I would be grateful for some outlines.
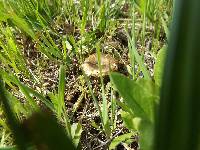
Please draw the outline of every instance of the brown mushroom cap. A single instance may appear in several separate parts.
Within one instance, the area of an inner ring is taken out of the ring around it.
[[[84,63],[81,65],[86,75],[91,76],[98,76],[96,77],[100,76],[100,70],[98,65],[98,61],[97,54],[95,53],[89,56],[89,57],[85,59]],[[118,64],[117,62],[111,55],[107,54],[101,54],[100,59],[101,57],[100,64],[101,62],[102,75],[106,75],[111,71],[116,71],[118,68]]]

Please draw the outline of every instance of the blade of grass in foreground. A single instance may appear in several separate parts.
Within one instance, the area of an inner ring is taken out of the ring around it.
[[[20,127],[19,122],[16,118],[14,114],[9,105],[8,98],[7,100],[6,92],[3,81],[0,75],[0,93],[1,91],[0,98],[1,103],[2,101],[4,111],[6,115],[6,119],[14,135],[16,144],[17,144],[19,149],[24,150],[26,150],[27,144],[28,144],[27,139],[23,133]]]
[[[199,109],[200,103],[200,78],[200,66],[199,68],[200,60],[200,53],[199,49],[200,37],[200,0],[185,0],[179,1],[177,0],[175,6],[175,13],[173,17],[172,29],[170,39],[169,47],[165,67],[162,90],[161,91],[160,107],[159,109],[155,137],[155,146],[153,150],[200,150],[200,113]]]
[[[55,117],[51,115],[45,114],[44,112],[40,112],[32,115],[31,117],[24,121],[22,125],[23,129],[25,129],[26,136],[30,138],[33,143],[37,148],[37,149],[60,150],[67,150],[67,149],[71,150],[75,150],[75,148],[71,140],[70,141],[63,127],[57,123],[57,121]]]
[[[0,147],[0,150],[18,150],[16,146],[10,146],[8,147]]]

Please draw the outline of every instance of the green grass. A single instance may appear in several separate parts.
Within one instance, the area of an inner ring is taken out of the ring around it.
[[[139,133],[139,144],[141,148],[148,149],[152,146],[155,110],[153,108],[159,104],[159,96],[158,91],[161,85],[164,55],[157,52],[167,45],[169,34],[169,25],[172,18],[173,4],[173,0],[143,0],[139,1],[119,0],[112,2],[108,0],[84,0],[76,1],[70,0],[66,1],[60,0],[17,0],[15,1],[0,1],[0,74],[2,78],[2,89],[4,89],[6,97],[4,103],[0,109],[0,113],[7,104],[11,110],[5,114],[12,114],[18,122],[13,122],[11,126],[7,123],[4,116],[0,118],[0,123],[1,147],[9,147],[16,144],[27,147],[26,142],[14,141],[13,134],[17,140],[21,131],[15,133],[13,128],[14,124],[24,124],[28,118],[33,117],[36,112],[39,119],[35,121],[42,124],[40,118],[49,118],[39,114],[47,112],[54,116],[57,123],[63,127],[59,132],[66,140],[66,133],[77,149],[87,147],[91,142],[95,143],[90,136],[85,142],[83,138],[87,131],[93,127],[96,133],[92,136],[102,135],[103,139],[99,139],[100,143],[91,145],[97,148],[102,147],[112,149],[122,142],[126,147],[130,147],[130,143],[134,142],[133,136]],[[102,76],[101,71],[100,53],[108,53],[117,59],[122,66],[118,71],[126,76],[123,76],[118,73],[112,73],[108,77]],[[98,65],[100,69],[100,77],[87,77],[80,67],[86,57],[95,52],[98,58]],[[146,54],[151,54],[150,59],[156,61],[155,69],[150,65]],[[30,136],[31,142],[30,147],[34,145],[37,147],[40,142]],[[33,123],[33,131],[39,132],[38,125]],[[120,125],[117,122],[121,121],[120,116],[124,122]],[[53,123],[55,125],[48,128],[57,128],[57,125]],[[73,97],[71,101],[67,100],[69,96]],[[90,112],[94,117],[88,117]],[[96,116],[101,121],[95,121]],[[48,140],[43,142],[50,144]],[[110,77],[111,81],[106,81]],[[7,116],[7,120],[12,119]],[[149,47],[147,43],[151,43]]]

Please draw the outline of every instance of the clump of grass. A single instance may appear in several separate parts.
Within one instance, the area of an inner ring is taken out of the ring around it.
[[[109,53],[118,58],[122,66],[120,69],[127,73],[126,74],[135,85],[142,84],[145,90],[154,86],[153,78],[150,74],[149,68],[146,56],[147,52],[151,54],[150,60],[157,56],[157,52],[162,46],[166,42],[168,34],[168,26],[172,9],[172,0],[159,0],[131,1],[117,0],[112,2],[108,0],[104,1],[88,0],[73,1],[51,0],[53,1],[41,0],[26,0],[26,3],[20,0],[12,1],[10,0],[6,2],[0,2],[0,31],[2,34],[0,37],[0,62],[2,65],[0,72],[7,89],[7,94],[13,110],[20,122],[29,117],[33,112],[37,112],[46,109],[56,116],[59,122],[64,128],[69,137],[77,147],[82,144],[89,143],[82,147],[93,148],[107,147],[113,148],[117,146],[121,141],[126,148],[135,142],[138,143],[133,137],[138,131],[146,133],[147,130],[142,130],[128,126],[119,122],[119,113],[122,117],[124,122],[136,111],[140,112],[140,107],[152,115],[152,107],[147,109],[145,103],[140,103],[137,107],[124,95],[123,90],[126,90],[126,86],[118,86],[119,81],[114,81],[114,87],[109,80],[105,82],[106,77],[101,76],[97,79],[86,76],[80,67],[86,56],[96,52],[98,57],[99,68],[101,68],[100,57],[100,53]],[[81,133],[85,131],[89,122],[91,131],[93,126],[98,133],[91,132],[94,136],[103,135],[103,140],[97,137],[97,144],[91,144],[92,138],[85,139],[86,142],[79,142],[81,138]],[[4,128],[2,131],[2,135],[10,137],[10,131],[4,119],[1,119],[0,123]],[[49,74],[48,68],[54,66],[49,62],[53,62],[56,66],[52,78],[44,83],[41,79],[45,77],[49,78]],[[94,118],[85,116],[90,111],[94,116],[98,116],[101,121],[96,123]],[[158,103],[158,98],[152,89],[152,103]],[[141,138],[141,148],[150,139],[148,135],[145,135],[146,139]],[[39,57],[23,55],[31,51],[38,53]],[[145,118],[146,116],[141,113],[136,113],[135,117]],[[44,92],[43,85],[45,84],[49,85],[48,92]],[[71,94],[72,102],[67,101],[66,95]],[[110,39],[112,44],[115,40],[120,44],[112,46],[109,42]],[[96,80],[99,88],[92,90]],[[120,93],[126,103],[124,105],[117,91]],[[121,110],[125,110],[130,114],[120,113]],[[74,103],[71,112],[69,104]],[[134,97],[136,103],[140,97]],[[23,42],[24,39],[29,39],[27,43]],[[148,81],[139,80],[139,78],[143,78]],[[51,87],[53,80],[55,88]],[[152,118],[148,116],[150,121],[154,122]],[[113,81],[115,75],[112,74]],[[14,39],[17,35],[18,40]],[[106,88],[109,89],[107,94]],[[149,47],[147,43],[151,43]],[[40,72],[44,69],[44,73]],[[139,93],[138,89],[135,93]],[[85,106],[89,103],[89,107]],[[22,41],[21,46],[19,41]],[[72,86],[76,88],[68,87]]]

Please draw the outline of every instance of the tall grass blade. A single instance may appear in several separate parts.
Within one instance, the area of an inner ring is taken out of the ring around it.
[[[61,65],[60,68],[59,73],[59,77],[58,92],[58,101],[57,114],[59,119],[61,119],[61,115],[62,115],[65,108],[64,96],[65,92],[65,66]]]
[[[190,0],[192,1],[185,0],[179,1],[177,0],[175,6],[172,27],[168,52],[165,68],[163,80],[163,86],[161,92],[161,98],[156,129],[155,142],[155,146],[154,150],[198,150],[200,141],[200,113],[199,109],[200,103],[200,93],[199,95],[200,87],[200,68],[199,70],[200,56],[199,46],[200,40],[200,22],[198,21],[200,17],[200,0]]]
[[[134,17],[135,15],[134,4],[132,4],[132,10],[131,12],[132,16],[131,14],[132,18],[132,26],[131,37],[127,31],[128,42],[129,52],[129,53],[131,61],[132,69],[132,75],[134,79],[135,75],[135,68],[134,70],[135,66],[134,67],[135,63],[135,59],[136,61],[139,65],[140,69],[141,68],[143,75],[144,73],[144,78],[148,80],[149,78],[150,80],[150,75],[148,71],[147,70],[146,66],[145,66],[143,61],[142,60],[141,56],[138,54],[135,44],[135,17]]]
[[[107,136],[109,137],[110,135],[109,136],[110,132],[109,134],[110,130],[109,126],[108,113],[108,106],[106,98],[104,85],[103,80],[102,73],[101,58],[100,46],[99,42],[96,46],[97,51],[98,65],[100,69],[100,75],[101,85],[102,97],[103,101],[102,104],[103,102],[102,107],[102,111],[101,109],[102,113],[103,121],[104,128],[106,131]]]

